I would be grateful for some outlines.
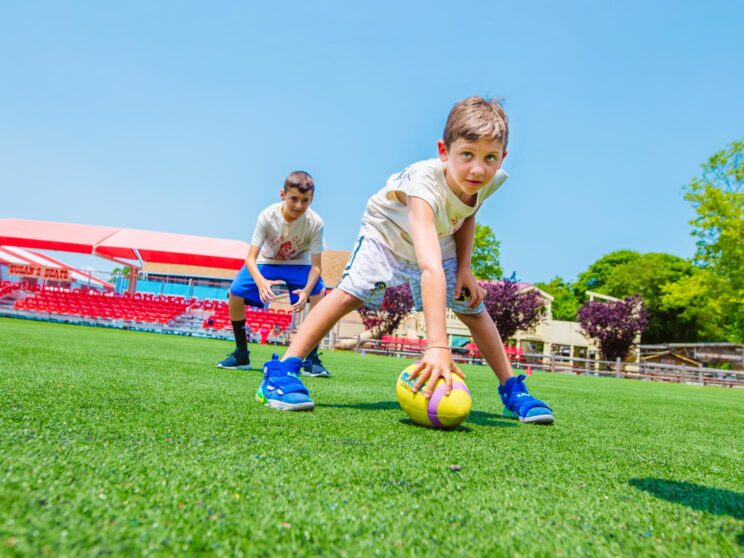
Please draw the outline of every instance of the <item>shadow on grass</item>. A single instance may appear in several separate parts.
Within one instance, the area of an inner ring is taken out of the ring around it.
[[[420,425],[414,422],[409,418],[401,418],[399,421],[401,424],[415,428],[420,428],[429,430],[433,429],[431,427]],[[461,432],[468,433],[473,430],[462,424],[454,428],[446,429],[434,429],[442,432]]]
[[[340,404],[332,404],[322,403],[316,404],[316,407],[341,408],[377,411],[392,410],[399,410],[400,408],[399,404],[395,401],[378,401],[380,402],[368,403]]]
[[[500,414],[489,413],[481,411],[472,411],[467,421],[480,425],[485,426],[508,427],[518,427],[519,425],[518,421],[506,419]]]
[[[472,411],[466,422],[474,423],[481,426],[502,427],[517,427],[518,425],[516,421],[504,419],[501,415],[479,411]],[[316,407],[339,408],[364,410],[375,411],[400,410],[399,404],[395,401],[381,401],[372,403],[336,404],[316,404]],[[408,419],[401,419],[401,422],[414,425],[414,423]],[[470,431],[466,426],[461,426],[454,430],[461,430]]]
[[[696,510],[718,515],[728,515],[739,520],[744,520],[744,494],[728,490],[714,488],[683,481],[674,481],[662,479],[644,478],[640,479],[635,478],[628,481],[631,486],[649,493],[659,498],[672,502],[684,505]],[[739,540],[740,544],[744,541],[741,534]]]

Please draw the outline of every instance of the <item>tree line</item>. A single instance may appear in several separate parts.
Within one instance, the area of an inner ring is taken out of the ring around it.
[[[701,176],[694,178],[684,190],[684,197],[695,211],[691,233],[696,240],[696,251],[691,260],[664,253],[640,253],[629,250],[618,250],[604,256],[592,264],[573,283],[558,276],[537,286],[555,297],[553,315],[555,319],[574,320],[579,316],[579,309],[585,303],[587,291],[593,291],[619,298],[639,297],[648,313],[648,320],[642,335],[645,343],[721,341],[744,343],[744,189],[744,142],[737,141],[712,156],[702,167]]]

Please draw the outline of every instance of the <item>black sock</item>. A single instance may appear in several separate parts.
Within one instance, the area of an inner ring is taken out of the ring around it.
[[[247,343],[245,326],[247,321],[244,319],[242,320],[232,321],[233,330],[237,349],[241,351],[247,352]]]

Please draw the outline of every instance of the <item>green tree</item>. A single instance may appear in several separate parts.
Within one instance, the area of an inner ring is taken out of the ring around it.
[[[637,296],[642,299],[648,312],[648,324],[644,332],[644,342],[650,343],[667,342],[680,342],[702,340],[701,332],[712,327],[703,325],[702,321],[708,320],[713,313],[698,312],[685,312],[685,308],[666,301],[664,297],[671,286],[692,276],[695,272],[695,267],[689,262],[674,255],[659,253],[642,254],[629,250],[619,250],[603,256],[582,273],[573,287],[574,297],[583,302],[587,290],[598,292],[622,299],[631,296]],[[674,299],[679,302],[679,292]]]
[[[691,297],[685,296],[686,292],[705,290],[708,308],[718,312],[725,340],[744,343],[744,141],[736,141],[714,155],[702,167],[702,176],[693,179],[685,191],[685,199],[690,202],[697,215],[690,223],[693,227],[692,235],[697,238],[697,249],[694,261],[704,271],[685,280],[675,289],[670,290],[664,302],[669,306],[691,302]],[[707,332],[715,330],[708,325]]]
[[[687,322],[696,326],[696,339],[713,341],[727,338],[723,311],[719,302],[712,294],[711,287],[717,280],[710,270],[703,268],[693,267],[693,273],[677,282],[667,284],[662,286],[661,307],[662,311],[674,312]]]
[[[615,267],[628,263],[640,257],[640,253],[630,250],[617,250],[606,255],[595,262],[584,272],[580,274],[577,280],[574,284],[574,292],[576,296],[583,300],[587,290],[608,294],[605,286],[609,278]]]
[[[123,276],[124,278],[128,278],[131,270],[129,267],[117,267],[110,271],[110,275],[109,282],[115,282],[119,275]]]
[[[471,265],[474,276],[478,279],[485,280],[497,280],[503,277],[503,272],[500,262],[500,241],[498,241],[493,230],[487,225],[476,224]]]
[[[677,342],[694,341],[699,339],[699,329],[698,320],[702,317],[684,313],[681,309],[662,304],[665,287],[691,276],[694,271],[693,265],[688,261],[673,255],[661,253],[646,253],[613,268],[607,277],[602,291],[616,298],[624,298],[632,296],[640,296],[648,313],[648,320],[643,339],[645,343]]]
[[[552,316],[554,320],[575,321],[577,312],[581,304],[581,300],[575,293],[571,283],[556,275],[549,283],[539,282],[535,284],[536,287],[551,295],[554,299],[552,303]]]

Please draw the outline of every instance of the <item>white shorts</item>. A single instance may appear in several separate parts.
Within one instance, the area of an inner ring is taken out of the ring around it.
[[[337,288],[363,301],[366,305],[378,309],[381,305],[387,287],[394,287],[407,283],[410,287],[416,310],[423,310],[421,291],[421,273],[417,263],[405,261],[397,258],[390,248],[377,239],[360,235],[350,256]],[[467,299],[458,301],[453,298],[456,280],[457,262],[455,257],[442,262],[446,283],[446,306],[459,314],[478,314],[486,309],[482,302],[474,308],[469,308]]]

